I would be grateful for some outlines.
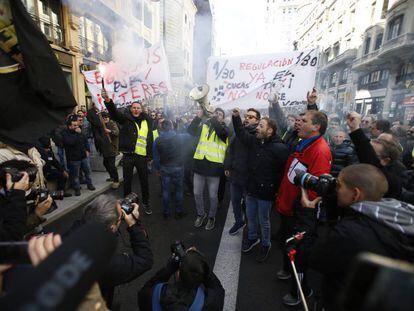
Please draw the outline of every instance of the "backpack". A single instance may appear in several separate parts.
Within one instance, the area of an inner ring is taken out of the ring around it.
[[[160,302],[162,290],[163,288],[167,283],[160,283],[156,284],[153,290],[152,299],[152,310],[155,311],[162,311],[162,308]],[[204,305],[205,295],[203,288],[200,285],[197,290],[197,291],[196,295],[192,304],[189,308],[188,310],[191,311],[200,311],[202,310]]]

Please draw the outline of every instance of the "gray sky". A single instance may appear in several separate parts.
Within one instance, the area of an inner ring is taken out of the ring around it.
[[[264,23],[263,22],[264,16],[265,0],[211,0],[215,8],[217,45],[221,47],[222,53],[231,56],[251,54],[259,54],[263,50],[262,45],[264,39],[263,36]]]

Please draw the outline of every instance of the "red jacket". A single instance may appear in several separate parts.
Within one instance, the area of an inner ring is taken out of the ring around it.
[[[282,215],[293,216],[293,208],[294,202],[298,197],[300,193],[300,187],[293,185],[294,170],[299,168],[299,169],[304,170],[313,175],[318,176],[322,174],[329,174],[331,170],[331,166],[332,158],[330,148],[325,140],[322,136],[314,141],[301,152],[296,151],[290,155],[287,161],[283,178],[281,183],[276,201],[276,208]],[[316,198],[317,194],[312,191],[308,191],[309,198],[312,200]]]

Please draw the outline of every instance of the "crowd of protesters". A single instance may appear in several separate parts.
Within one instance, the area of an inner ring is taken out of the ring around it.
[[[227,112],[217,107],[212,114],[202,111],[175,118],[160,109],[152,110],[135,101],[128,109],[118,109],[103,90],[102,95],[105,107],[103,111],[93,107],[87,111],[79,110],[67,116],[65,123],[40,139],[34,150],[16,159],[10,156],[14,151],[4,147],[0,149],[1,169],[14,167],[21,172],[28,172],[32,166],[38,173],[35,180],[26,173],[14,180],[8,170],[1,181],[1,241],[18,241],[31,236],[42,222],[53,201],[49,195],[45,201],[35,200],[30,211],[26,206],[26,194],[36,181],[46,188],[54,179],[63,196],[81,195],[83,183],[88,191],[95,191],[91,166],[91,155],[101,156],[113,190],[120,186],[116,159],[122,153],[123,197],[135,192],[132,186],[133,174],[136,169],[140,185],[142,211],[148,215],[152,215],[149,176],[153,171],[159,178],[162,196],[162,214],[167,221],[174,213],[176,219],[182,219],[189,212],[183,203],[183,194],[194,195],[195,217],[193,227],[214,231],[217,211],[224,197],[224,185],[228,181],[234,222],[228,233],[233,236],[245,231],[241,252],[250,253],[260,244],[256,260],[262,262],[268,260],[272,246],[272,209],[280,220],[278,247],[282,249],[283,267],[275,267],[277,278],[291,283],[291,289],[283,298],[283,303],[291,307],[302,303],[299,288],[308,299],[317,289],[307,281],[310,268],[322,274],[322,284],[318,298],[327,310],[339,310],[339,296],[353,260],[359,252],[371,252],[393,258],[413,261],[414,232],[412,226],[414,215],[414,180],[413,169],[414,147],[414,126],[351,112],[342,120],[337,113],[327,114],[318,110],[316,89],[307,94],[307,107],[300,113],[286,115],[275,97],[269,101],[269,109],[260,111],[253,106],[242,113],[239,107]],[[104,195],[97,198],[85,208],[82,217],[70,231],[91,221],[102,223],[115,233],[123,219],[128,227],[132,249],[131,254],[115,254],[104,274],[97,282],[108,307],[112,304],[114,287],[132,280],[151,268],[153,257],[147,235],[139,217],[138,204],[133,204],[133,213],[126,213],[115,198]],[[158,300],[162,305],[183,303],[173,290],[183,295],[186,307],[197,305],[199,291],[206,310],[222,309],[224,291],[216,276],[209,269],[202,254],[191,248],[181,266],[172,261],[148,282],[139,294],[139,303],[143,310],[154,308],[153,292],[168,298]],[[337,179],[334,199],[298,185],[297,176],[303,172],[317,177],[329,174]],[[305,238],[297,247],[297,268],[299,287],[293,276],[286,240],[298,232],[306,232]],[[183,286],[163,285],[178,269]],[[56,147],[56,155],[52,148],[52,141]],[[200,273],[206,277],[194,277]],[[176,195],[171,195],[172,186]],[[55,248],[49,245],[49,252]]]

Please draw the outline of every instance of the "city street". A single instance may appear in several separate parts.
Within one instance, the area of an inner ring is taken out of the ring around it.
[[[162,215],[162,203],[158,178],[153,174],[150,179],[151,195],[153,214],[149,216],[142,212],[140,217],[148,229],[154,257],[154,267],[138,279],[128,284],[117,287],[115,293],[114,310],[137,310],[137,292],[148,279],[159,269],[166,264],[170,253],[170,244],[176,240],[181,240],[187,248],[193,245],[206,255],[210,268],[215,266],[220,243],[224,243],[227,250],[241,241],[241,236],[230,236],[227,231],[223,231],[228,213],[229,197],[227,184],[225,201],[222,208],[217,212],[216,227],[213,231],[207,231],[202,228],[198,229],[193,227],[193,223],[195,216],[193,197],[184,196],[184,205],[188,215],[179,221],[173,218],[165,220]],[[281,299],[288,289],[287,281],[278,281],[275,275],[281,264],[280,250],[277,246],[277,241],[272,241],[273,244],[271,254],[267,262],[260,264],[254,261],[258,247],[250,253],[241,255],[240,271],[234,279],[228,272],[217,274],[226,290],[225,310],[231,310],[231,296],[237,295],[235,310],[258,310],[264,311],[271,310],[293,310],[282,305]],[[63,233],[71,226],[72,222],[81,216],[82,206],[67,214],[48,225],[47,229]],[[119,242],[119,251],[128,251],[128,235],[123,225]],[[272,213],[273,219],[272,228],[275,235],[277,229],[276,213]],[[116,191],[110,190],[105,193],[121,197],[122,189]],[[133,189],[137,189],[139,182],[136,174],[134,178]],[[231,271],[233,267],[229,264],[220,271]],[[226,257],[224,262],[235,263],[234,259]],[[230,209],[230,221],[232,226],[233,218],[232,211]],[[230,281],[230,292],[225,286]],[[226,241],[221,241],[222,237]]]

